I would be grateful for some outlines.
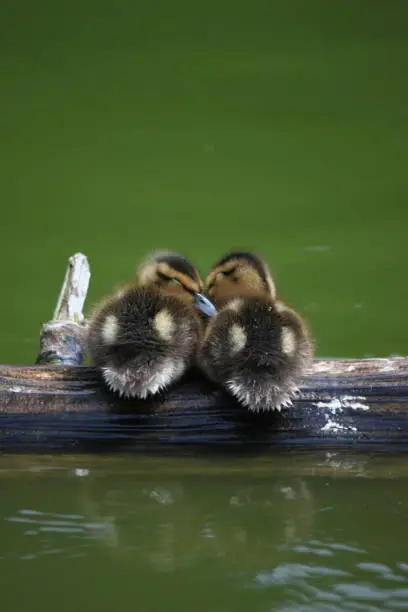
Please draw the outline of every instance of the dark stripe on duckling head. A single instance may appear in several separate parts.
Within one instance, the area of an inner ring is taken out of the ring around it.
[[[166,263],[169,267],[183,275],[188,277],[197,283],[201,280],[197,270],[188,259],[183,256],[177,254],[171,253],[165,254],[156,259],[157,263]]]
[[[139,285],[158,284],[164,281],[179,281],[187,291],[192,292],[201,291],[203,287],[203,283],[197,269],[193,266],[191,262],[182,255],[169,251],[156,251],[147,258],[141,265],[138,272]]]
[[[242,260],[255,269],[260,277],[265,281],[267,280],[266,264],[262,260],[259,256],[254,253],[250,252],[242,251],[234,251],[225,255],[218,261],[214,267],[215,268],[223,266],[232,260]]]
[[[207,285],[210,290],[221,273],[232,282],[240,283],[242,289],[264,291],[273,299],[276,297],[276,289],[268,266],[258,255],[252,252],[242,251],[233,251],[225,255],[216,263],[207,278]],[[240,293],[237,286],[237,294]],[[248,271],[245,275],[245,269]],[[252,273],[248,273],[251,269]]]

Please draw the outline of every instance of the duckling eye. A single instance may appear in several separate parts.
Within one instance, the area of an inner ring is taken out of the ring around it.
[[[178,285],[182,285],[181,281],[180,281],[175,277],[171,277],[167,275],[160,272],[158,274],[158,278],[162,281],[169,284]]]
[[[233,277],[233,276],[237,270],[237,268],[235,265],[234,267],[228,270],[223,270],[225,271],[218,273],[226,277]]]
[[[238,280],[235,274],[237,269],[236,267],[235,267],[231,269],[218,272],[214,279],[214,283],[226,278],[227,278],[235,282]]]

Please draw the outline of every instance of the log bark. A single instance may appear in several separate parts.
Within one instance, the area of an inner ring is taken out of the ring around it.
[[[313,372],[302,381],[301,394],[291,407],[279,413],[251,413],[194,371],[160,397],[149,400],[122,400],[107,390],[95,369],[85,366],[0,366],[0,450],[27,451],[87,451],[178,452],[180,448],[201,451],[215,449],[240,453],[267,452],[277,448],[310,447],[337,447],[343,445],[356,445],[360,448],[408,449],[408,358],[364,360],[316,360]]]

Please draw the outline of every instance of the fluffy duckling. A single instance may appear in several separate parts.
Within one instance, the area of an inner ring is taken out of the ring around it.
[[[207,293],[219,312],[208,324],[198,357],[199,366],[210,379],[226,388],[233,396],[251,411],[274,410],[280,411],[282,407],[290,405],[297,392],[299,379],[311,364],[313,353],[313,343],[306,324],[299,315],[276,297],[275,285],[268,267],[260,257],[250,252],[232,252],[220,259],[207,277]]]
[[[87,352],[93,364],[100,369],[105,382],[109,388],[124,397],[146,398],[159,392],[180,378],[193,361],[204,326],[204,318],[216,313],[211,302],[200,293],[203,283],[197,270],[186,258],[176,253],[160,251],[154,253],[140,266],[135,280],[123,286],[115,293],[102,301],[91,316],[87,336]]]

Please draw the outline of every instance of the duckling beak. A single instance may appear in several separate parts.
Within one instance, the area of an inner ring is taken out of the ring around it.
[[[194,293],[194,306],[201,312],[208,317],[216,316],[217,311],[213,303],[206,297],[200,293]]]

